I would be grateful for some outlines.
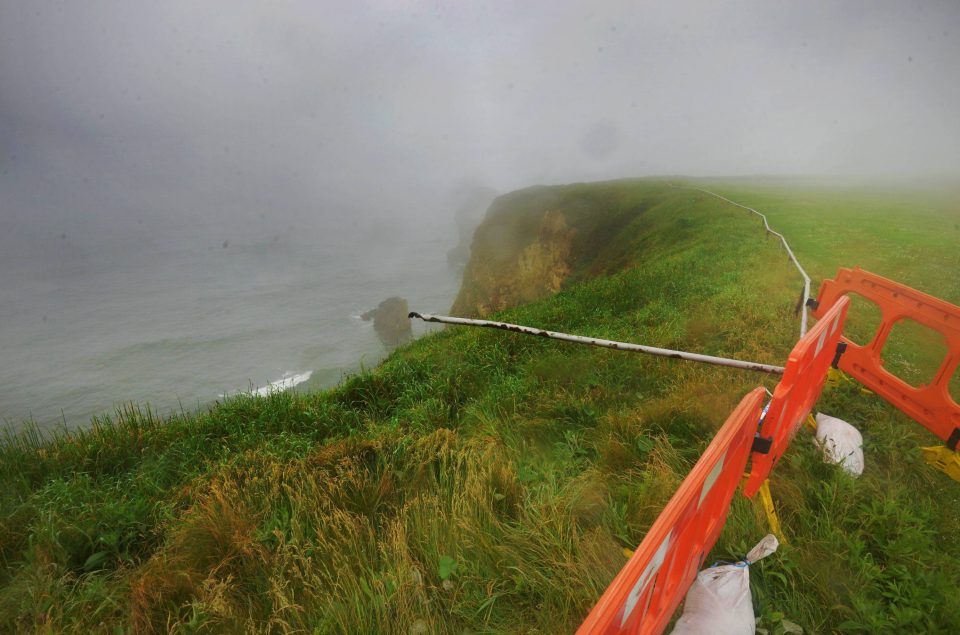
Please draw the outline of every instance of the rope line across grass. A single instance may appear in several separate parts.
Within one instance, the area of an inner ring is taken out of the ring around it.
[[[810,286],[811,282],[810,278],[796,257],[784,236],[771,228],[765,215],[757,210],[729,199],[721,195],[703,188],[687,186],[673,186],[699,191],[711,195],[728,203],[746,210],[762,218],[766,232],[775,236],[780,239],[789,256],[804,280],[804,285],[803,294],[801,302],[802,311],[801,316],[800,337],[804,336],[807,330],[808,318],[808,302],[810,298]]]

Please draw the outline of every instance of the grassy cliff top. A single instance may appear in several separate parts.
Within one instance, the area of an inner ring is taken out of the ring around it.
[[[496,331],[451,328],[399,350],[378,367],[325,392],[235,398],[206,412],[162,420],[135,408],[86,430],[50,441],[27,435],[7,440],[0,457],[0,624],[19,631],[278,631],[355,633],[572,632],[625,561],[622,549],[636,545],[739,398],[759,382],[771,388],[775,381],[748,373],[569,345]],[[781,364],[797,336],[793,309],[801,284],[778,244],[765,238],[755,217],[702,193],[645,180],[531,189],[500,198],[476,236],[495,236],[506,260],[537,242],[546,212],[562,213],[567,240],[559,253],[569,269],[555,295],[496,314],[501,319],[565,331]],[[916,447],[934,444],[933,436],[879,399],[847,384],[826,392],[817,408],[858,425],[865,437],[866,472],[857,480],[824,463],[803,431],[773,473],[772,490],[789,543],[753,568],[751,579],[760,625],[776,633],[785,618],[812,632],[959,632],[960,622],[953,605],[959,584],[960,485],[924,464]],[[840,266],[860,265],[958,303],[958,217],[955,198],[722,182],[712,188],[768,213],[772,225],[784,232],[816,282]],[[740,558],[768,529],[752,502],[737,496],[720,540],[706,561]],[[899,352],[902,364],[921,366],[908,345]]]

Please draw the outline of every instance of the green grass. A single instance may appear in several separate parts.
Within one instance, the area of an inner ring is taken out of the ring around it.
[[[572,633],[625,560],[622,547],[635,547],[741,395],[760,382],[772,389],[774,381],[749,373],[576,346],[501,332],[451,328],[414,343],[329,392],[235,398],[204,412],[162,420],[136,407],[54,440],[26,434],[8,438],[0,458],[0,626],[25,632],[141,632]],[[795,339],[798,280],[777,243],[764,238],[757,219],[712,197],[650,181],[628,181],[527,191],[500,213],[532,216],[547,209],[562,209],[578,232],[572,281],[559,295],[497,314],[501,319],[572,332],[781,364]],[[956,610],[960,486],[924,464],[916,447],[933,443],[932,436],[888,405],[848,384],[826,392],[818,408],[854,422],[864,433],[867,470],[859,480],[823,463],[803,431],[774,472],[771,485],[789,543],[752,569],[752,587],[761,625],[775,632],[785,618],[812,632],[959,632]],[[944,267],[956,266],[955,237],[941,230],[951,210],[927,211],[941,229],[916,229],[908,200],[855,192],[727,184],[725,193],[768,212],[773,226],[783,231],[816,280],[857,263],[957,303],[960,289]],[[737,495],[726,527],[709,560],[739,558],[769,530],[754,504]]]
[[[785,235],[801,254],[803,263],[814,280],[833,277],[838,267],[856,265],[954,303],[960,303],[960,279],[954,274],[960,266],[960,252],[955,248],[960,242],[960,190],[917,190],[885,188],[881,185],[867,187],[841,186],[765,185],[762,181],[743,185],[705,181],[701,185],[766,214],[772,226]]]
[[[895,188],[878,184],[867,186],[846,186],[839,184],[800,187],[802,181],[774,185],[761,181],[736,184],[729,182],[706,182],[701,184],[740,203],[757,208],[766,214],[772,226],[783,232],[802,255],[802,262],[815,281],[833,277],[839,267],[858,266],[955,304],[960,304],[960,187],[931,190]],[[896,323],[885,345],[883,358],[887,368],[917,387],[932,378],[944,356],[947,347],[942,336],[910,320]],[[854,302],[847,329],[863,344],[880,314],[869,302]],[[954,400],[960,404],[960,377],[959,373],[954,376],[949,388]]]

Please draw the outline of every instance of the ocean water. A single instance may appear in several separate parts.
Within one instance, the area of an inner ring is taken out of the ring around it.
[[[31,419],[42,428],[87,426],[92,416],[111,412],[129,402],[148,404],[160,413],[195,409],[231,393],[334,386],[347,373],[375,365],[388,352],[371,327],[358,316],[393,294],[406,298],[414,311],[446,312],[461,282],[446,264],[446,252],[457,242],[454,223],[385,230],[373,236],[362,231],[321,231],[236,241],[194,237],[188,232],[115,250],[104,248],[81,250],[65,245],[58,254],[49,251],[5,265],[0,280],[0,422],[14,429]],[[414,322],[415,334],[421,335],[434,327]]]

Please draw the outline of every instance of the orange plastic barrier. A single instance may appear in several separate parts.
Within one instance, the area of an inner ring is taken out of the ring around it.
[[[850,300],[846,298],[840,298],[829,310],[824,312],[818,323],[801,338],[790,353],[783,376],[773,392],[773,396],[764,416],[751,458],[751,472],[744,486],[744,494],[750,498],[756,493],[784,452],[820,395],[830,367],[838,353],[837,349]]]
[[[579,635],[621,633],[638,634],[659,633],[664,629],[692,583],[706,555],[715,543],[725,522],[731,501],[742,475],[755,433],[765,395],[764,389],[758,388],[746,395],[724,424],[654,523],[633,555],[615,578],[577,631]]]
[[[844,337],[848,347],[840,362],[839,367],[945,441],[951,449],[956,450],[960,437],[960,405],[950,397],[949,384],[951,377],[960,368],[960,307],[915,290],[909,287],[863,270],[840,268],[834,280],[825,280],[821,286],[813,313],[815,317],[826,313],[837,300],[848,293],[856,293],[877,304],[881,310],[882,320],[871,342],[861,346]],[[926,386],[914,387],[885,369],[880,354],[894,324],[901,319],[910,319],[943,335],[948,351],[932,382]]]

